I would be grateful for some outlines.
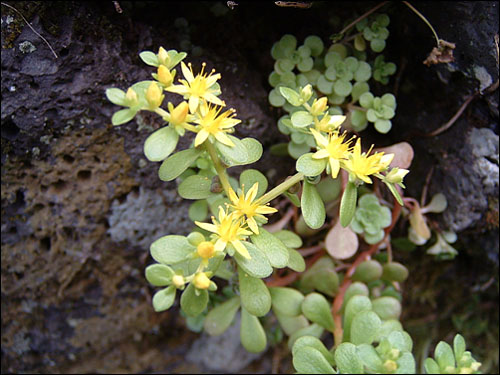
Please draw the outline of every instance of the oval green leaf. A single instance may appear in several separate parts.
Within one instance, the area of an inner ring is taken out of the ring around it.
[[[193,317],[197,316],[202,313],[205,309],[207,305],[209,297],[207,290],[196,290],[195,286],[191,282],[183,292],[180,301],[181,308],[187,316]]]
[[[345,189],[341,200],[340,211],[340,222],[343,227],[347,227],[350,223],[355,214],[357,197],[357,188],[355,184],[351,182],[348,182]]]
[[[164,160],[167,157],[173,152],[177,145],[179,137],[178,133],[171,127],[164,127],[149,135],[144,144],[144,153],[148,160],[155,162]]]
[[[271,307],[271,295],[266,285],[261,279],[252,277],[239,267],[238,271],[239,277],[241,302],[242,306],[251,314],[259,317],[267,314]]]
[[[173,285],[169,287],[161,290],[155,293],[152,300],[153,308],[157,312],[165,311],[171,307],[175,300],[176,289]]]
[[[293,365],[295,369],[301,374],[334,374],[336,373],[332,367],[325,358],[321,352],[314,348],[310,346],[306,346],[298,349],[293,356]]]
[[[296,170],[302,173],[306,176],[312,176],[312,177],[320,175],[324,170],[326,166],[326,159],[313,159],[313,153],[307,153],[300,156],[296,163]]]
[[[258,318],[250,313],[242,306],[241,318],[240,335],[240,339],[243,346],[246,350],[252,353],[258,353],[264,351],[266,347],[267,343],[266,335],[264,330]]]
[[[261,228],[258,235],[255,234],[250,237],[253,244],[259,248],[267,257],[271,265],[276,268],[282,268],[287,266],[289,258],[289,252],[287,247],[276,237],[272,234],[265,230],[266,229]]]
[[[155,286],[165,286],[170,284],[173,274],[174,276],[174,271],[169,267],[163,264],[154,264],[147,267],[145,271],[145,277],[149,283]]]
[[[363,363],[358,356],[356,346],[351,343],[342,343],[336,348],[334,355],[336,364],[341,373],[346,374],[360,374],[364,373]]]
[[[286,287],[273,287],[269,289],[271,297],[273,310],[277,310],[281,314],[289,316],[297,316],[302,313],[301,306],[304,299],[304,295],[295,289]]]
[[[179,195],[183,198],[188,199],[205,199],[212,195],[211,189],[212,181],[210,178],[204,176],[198,175],[193,175],[188,177],[179,185],[178,190]]]
[[[220,335],[226,331],[232,323],[237,312],[240,306],[240,296],[235,296],[230,299],[210,310],[206,317],[204,321],[204,328],[206,332],[210,335],[215,336]]]
[[[324,223],[326,218],[326,214],[324,205],[322,199],[317,191],[315,186],[304,180],[302,196],[301,199],[301,208],[304,219],[306,223],[309,227],[313,229],[317,229],[321,227]]]
[[[198,157],[202,153],[202,149],[190,148],[185,150],[180,151],[170,156],[165,160],[164,160],[159,169],[159,176],[160,180],[165,181],[172,181],[183,173]]]
[[[363,344],[371,344],[377,337],[379,329],[382,323],[379,317],[375,312],[371,311],[361,311],[355,315],[352,321],[351,325],[350,338],[350,342],[356,345]]]
[[[150,249],[151,255],[157,262],[165,264],[173,264],[184,261],[196,248],[189,243],[186,237],[177,235],[167,235],[156,240],[151,244]]]
[[[318,293],[311,293],[307,295],[302,303],[301,308],[304,315],[311,321],[320,325],[332,333],[335,327],[334,323],[330,308],[330,305],[324,296]]]

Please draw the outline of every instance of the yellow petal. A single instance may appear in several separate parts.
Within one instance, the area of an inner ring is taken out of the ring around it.
[[[314,159],[321,159],[329,157],[329,152],[325,149],[321,149],[313,154],[312,157]]]
[[[260,206],[254,211],[258,214],[271,214],[277,212],[278,210],[272,207],[268,206]]]
[[[222,240],[220,237],[216,242],[214,246],[215,251],[217,251],[222,252],[225,248],[227,244],[227,242]]]
[[[206,92],[207,93],[204,93],[202,97],[207,101],[221,106],[225,106],[225,103],[220,99],[216,96],[210,93]]]
[[[254,218],[252,217],[248,219],[247,218],[247,223],[249,228],[250,228],[253,233],[258,234],[259,234],[258,226]]]
[[[251,257],[246,248],[241,241],[237,240],[235,240],[230,243],[233,245],[240,255],[247,259],[251,259]]]
[[[227,135],[221,131],[220,131],[215,134],[215,138],[220,142],[230,147],[234,147],[235,145]]]
[[[195,112],[198,107],[199,102],[199,98],[200,97],[191,95],[189,98],[189,109],[191,113],[195,113]]]
[[[340,168],[340,164],[338,160],[330,157],[329,162],[331,169],[332,178],[337,178]]]
[[[206,78],[206,84],[209,89],[213,84],[215,84],[217,80],[221,78],[221,74],[220,73],[216,73],[218,74],[211,75]]]
[[[254,200],[257,194],[258,190],[258,182],[255,182],[251,189],[247,192],[247,199],[251,202]]]
[[[209,135],[209,134],[205,129],[201,129],[198,133],[195,138],[195,147],[197,147],[204,142],[205,142]]]
[[[213,224],[206,223],[195,221],[195,224],[204,229],[210,232],[216,233],[217,231],[217,227]]]
[[[181,62],[181,68],[183,75],[190,84],[194,79],[194,77],[191,71],[184,63],[185,62]]]
[[[321,146],[322,148],[326,148],[328,145],[328,140],[320,133],[313,128],[310,129],[316,141],[317,145]]]

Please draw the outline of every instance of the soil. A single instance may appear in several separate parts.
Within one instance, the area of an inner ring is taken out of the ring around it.
[[[158,163],[146,162],[142,148],[146,137],[161,124],[155,116],[141,113],[135,120],[119,127],[111,126],[111,116],[118,108],[107,100],[104,93],[109,86],[123,89],[140,80],[149,79],[151,71],[137,56],[143,50],[173,49],[184,50],[195,67],[203,63],[221,73],[222,97],[242,121],[235,135],[256,137],[264,146],[264,157],[252,167],[266,173],[272,187],[294,172],[294,159],[270,155],[270,146],[288,140],[275,126],[281,112],[268,104],[268,76],[273,68],[270,46],[288,32],[300,41],[313,33],[325,41],[342,27],[342,21],[353,19],[373,7],[377,2],[313,2],[311,7],[283,7],[270,2],[239,2],[231,8],[224,2],[8,2],[9,6],[16,8],[51,47],[28,27],[18,13],[2,3],[1,163],[1,214],[2,372],[82,373],[93,372],[166,372],[175,373],[219,371],[187,354],[200,335],[189,330],[176,305],[165,313],[155,313],[150,305],[154,290],[144,281],[144,268],[152,262],[146,245],[165,233],[188,234],[192,225],[187,216],[188,204],[176,194],[176,182],[164,183],[157,178]],[[436,43],[429,28],[402,3],[391,3],[382,8],[392,17],[385,58],[398,64],[398,72],[389,85],[397,98],[397,115],[387,136],[368,129],[362,136],[381,147],[406,140],[413,146],[416,155],[406,180],[407,195],[419,199],[430,170],[434,170],[428,188],[428,197],[442,191],[449,201],[446,213],[431,217],[437,227],[457,231],[459,256],[453,261],[437,262],[421,250],[395,253],[397,259],[410,267],[410,279],[405,286],[403,325],[420,345],[432,334],[433,345],[440,339],[451,340],[453,332],[462,332],[473,351],[493,372],[498,371],[498,135],[498,90],[488,90],[498,79],[498,2],[415,2],[442,39],[455,43],[454,62],[427,67],[423,62]],[[245,359],[237,372],[270,372],[281,357],[281,372],[292,372],[289,355],[279,346],[268,350],[259,360]],[[450,129],[434,137],[425,136],[451,119],[471,94],[474,98]],[[190,138],[182,140],[179,149],[188,146]],[[402,225],[397,234],[406,235]]]

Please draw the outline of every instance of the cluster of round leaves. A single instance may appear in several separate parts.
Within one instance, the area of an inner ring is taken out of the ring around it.
[[[370,122],[374,123],[376,130],[382,133],[387,133],[391,126],[388,116],[367,116],[367,109],[361,108],[353,109],[352,105],[358,102],[362,95],[370,92],[370,79],[387,85],[390,76],[396,72],[396,64],[384,61],[384,55],[377,55],[372,63],[367,61],[367,54],[362,46],[366,40],[370,41],[373,52],[380,53],[385,48],[385,40],[388,35],[387,27],[390,19],[384,14],[360,21],[357,25],[359,32],[353,46],[347,44],[335,43],[327,48],[319,36],[311,35],[307,37],[302,45],[298,45],[297,39],[293,35],[287,34],[274,44],[271,50],[271,55],[275,60],[274,69],[269,76],[269,84],[273,87],[269,93],[268,99],[272,106],[281,107],[291,115],[298,109],[287,101],[279,87],[286,87],[296,90],[309,84],[315,89],[311,101],[320,96],[326,96],[331,107],[329,110],[331,114],[343,114],[348,103],[349,117],[352,129],[356,131],[363,131]],[[294,127],[286,126],[284,120],[291,117],[283,117],[278,124],[279,129],[285,134],[290,135],[291,139],[287,151],[291,156],[296,158],[307,151],[313,139]]]
[[[392,221],[390,208],[380,205],[378,198],[373,194],[365,194],[359,198],[357,208],[353,219],[350,225],[352,230],[357,233],[364,236],[365,241],[369,244],[375,244],[381,241],[384,236],[384,229],[390,225]]]
[[[365,40],[369,42],[371,50],[380,54],[385,48],[386,44],[386,40],[389,35],[389,31],[387,28],[390,22],[390,17],[386,14],[378,14],[362,20],[356,24],[356,29],[362,36]]]
[[[391,119],[395,116],[396,102],[394,95],[389,93],[384,94],[382,97],[375,97],[371,92],[364,92],[359,98],[359,103],[364,110],[355,109],[351,115],[351,123],[354,129],[358,131],[364,130],[369,122],[373,123],[376,130],[380,133],[385,134],[389,132],[392,127]]]

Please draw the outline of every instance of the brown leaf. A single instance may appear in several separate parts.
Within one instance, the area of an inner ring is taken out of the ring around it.
[[[430,54],[422,63],[428,66],[435,64],[454,62],[453,51],[455,48],[455,44],[444,40],[440,39],[438,45],[438,47],[434,47]]]
[[[414,153],[413,149],[409,143],[405,142],[400,142],[387,147],[374,149],[378,152],[383,152],[387,154],[393,153],[395,155],[390,165],[392,168],[396,167],[404,169],[408,169],[412,162],[413,156],[414,158]]]
[[[340,219],[336,224],[328,233],[325,240],[325,246],[328,252],[333,258],[340,259],[347,259],[353,256],[356,252],[358,248],[359,244],[358,238],[356,234],[351,230],[349,226],[344,228],[340,223]]]

